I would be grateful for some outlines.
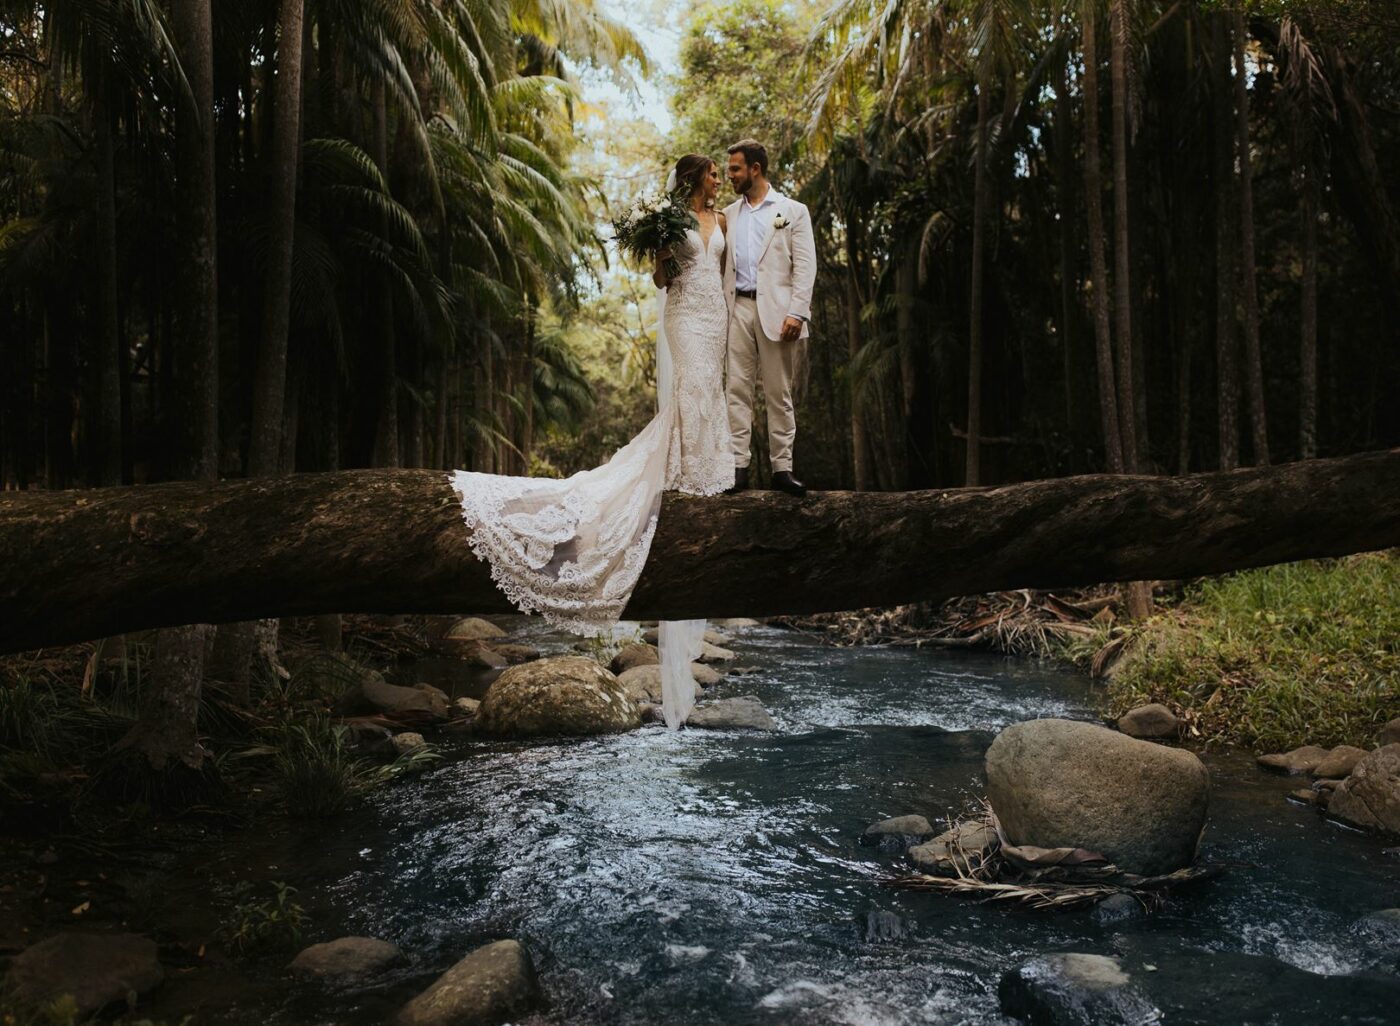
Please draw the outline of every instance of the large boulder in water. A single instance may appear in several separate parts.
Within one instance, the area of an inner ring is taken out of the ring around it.
[[[1357,762],[1346,780],[1336,788],[1327,809],[1329,814],[1359,827],[1400,836],[1400,743],[1388,745],[1371,752]]]
[[[1157,1010],[1137,988],[1119,960],[1097,954],[1067,952],[1034,957],[1004,975],[998,989],[1002,1012],[1026,1022],[1054,1026],[1132,1026],[1160,1021]]]
[[[403,1007],[394,1021],[395,1026],[485,1026],[517,1020],[539,1002],[540,993],[534,968],[526,950],[515,940],[503,940],[477,949],[457,963],[428,988]]]
[[[997,736],[985,756],[989,798],[1009,843],[1046,848],[1079,847],[1099,852],[1124,871],[1145,875],[1166,874],[1193,861],[1208,811],[1210,780],[1205,767],[1193,753],[1134,739],[1095,724],[1054,719],[1041,719],[1013,725]]]
[[[637,703],[661,703],[663,699],[662,690],[661,669],[660,665],[639,665],[631,668],[618,675],[617,679],[630,698]],[[703,693],[700,682],[694,681],[694,698],[699,699]]]
[[[479,618],[469,617],[458,621],[445,631],[443,636],[445,640],[456,642],[482,641],[506,636],[506,631],[494,624]]]
[[[623,646],[613,658],[609,665],[609,669],[615,674],[621,674],[637,666],[652,665],[659,665],[660,659],[657,647],[651,644],[635,643],[630,643]]]
[[[292,972],[314,977],[343,978],[371,975],[401,960],[403,956],[398,946],[376,938],[351,936],[309,946],[299,953],[288,967]]]
[[[483,733],[509,737],[600,734],[639,728],[641,721],[639,710],[614,675],[590,658],[579,656],[560,656],[518,665],[505,670],[489,688],[477,713],[476,728]]]
[[[106,934],[74,932],[54,936],[27,948],[13,959],[4,985],[22,1002],[38,1005],[47,1005],[68,995],[74,1000],[78,1018],[83,1019],[109,1005],[127,1002],[129,995],[145,994],[163,981],[164,974],[155,942],[147,938],[127,933]]]

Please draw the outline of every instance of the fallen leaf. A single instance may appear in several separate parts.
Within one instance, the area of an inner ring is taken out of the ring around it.
[[[71,914],[75,916],[81,915],[91,908],[91,901],[85,901],[71,910]]]

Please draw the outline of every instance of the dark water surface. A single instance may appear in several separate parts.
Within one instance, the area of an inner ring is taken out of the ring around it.
[[[1078,675],[987,655],[894,649],[835,649],[793,632],[759,628],[739,632],[733,647],[756,674],[726,678],[719,693],[758,695],[781,725],[778,734],[645,730],[623,736],[552,743],[451,742],[444,766],[378,794],[368,808],[325,825],[287,824],[238,841],[197,869],[205,889],[238,874],[291,881],[314,917],[310,941],[357,933],[393,940],[413,961],[378,990],[326,992],[273,979],[240,997],[174,992],[165,1002],[198,1001],[216,1021],[376,1023],[474,946],[516,936],[534,953],[551,1008],[531,1021],[586,1024],[1001,1023],[996,990],[1001,973],[1032,954],[1069,950],[1121,956],[1132,973],[1152,982],[1166,1022],[1312,1022],[1323,993],[1331,1022],[1400,1022],[1400,1003],[1378,1012],[1373,998],[1319,979],[1366,968],[1347,930],[1357,915],[1400,904],[1400,862],[1382,853],[1383,843],[1339,828],[1281,797],[1297,783],[1262,775],[1245,756],[1209,757],[1216,790],[1204,854],[1253,865],[1178,895],[1156,914],[1102,926],[1087,912],[1034,914],[929,894],[890,891],[879,880],[899,863],[856,843],[864,826],[883,817],[918,812],[937,823],[981,795],[981,758],[995,731],[1017,720],[1043,716],[1092,717],[1089,685]],[[908,934],[899,940],[867,942],[863,926],[872,909],[897,914]],[[542,648],[564,650],[570,639],[503,619]],[[1238,981],[1234,989],[1203,986],[1212,973]],[[1229,954],[1264,956],[1275,961],[1227,959]]]

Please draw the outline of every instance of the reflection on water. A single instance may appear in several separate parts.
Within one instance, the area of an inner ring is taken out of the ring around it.
[[[1345,928],[1359,914],[1400,903],[1400,866],[1374,841],[1341,830],[1280,799],[1290,784],[1258,774],[1246,758],[1211,759],[1217,789],[1206,854],[1255,865],[1176,899],[1152,917],[1101,927],[1085,912],[1042,916],[881,887],[880,878],[895,863],[855,843],[865,824],[887,816],[918,812],[937,822],[980,796],[982,754],[997,728],[1036,716],[1089,717],[1089,686],[1077,676],[991,656],[903,649],[834,649],[794,633],[762,628],[741,633],[733,647],[756,674],[726,679],[722,693],[758,695],[782,728],[775,734],[643,731],[617,737],[548,743],[462,743],[442,768],[378,795],[370,809],[304,836],[260,840],[259,858],[276,845],[317,916],[318,940],[353,932],[392,939],[417,960],[400,983],[406,997],[479,942],[516,936],[534,952],[552,1003],[538,1021],[581,1024],[822,1023],[881,1024],[1001,1022],[995,991],[1001,972],[1034,952],[1069,950],[1169,959],[1177,952],[1206,951],[1267,955],[1315,973],[1338,974],[1358,968]],[[384,1009],[344,992],[321,999],[320,1012],[346,1022],[375,1022]],[[871,909],[897,914],[907,936],[873,944],[862,937]],[[565,649],[569,639],[526,628],[534,644]],[[1238,1022],[1229,1006],[1203,1009],[1199,1021]],[[294,1022],[305,1010],[295,1002],[267,1016]],[[1279,991],[1280,1022],[1288,1021],[1289,996]]]

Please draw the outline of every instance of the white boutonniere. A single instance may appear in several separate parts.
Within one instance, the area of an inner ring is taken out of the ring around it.
[[[780,212],[776,214],[773,223],[774,230],[781,230],[791,225],[791,220]]]

